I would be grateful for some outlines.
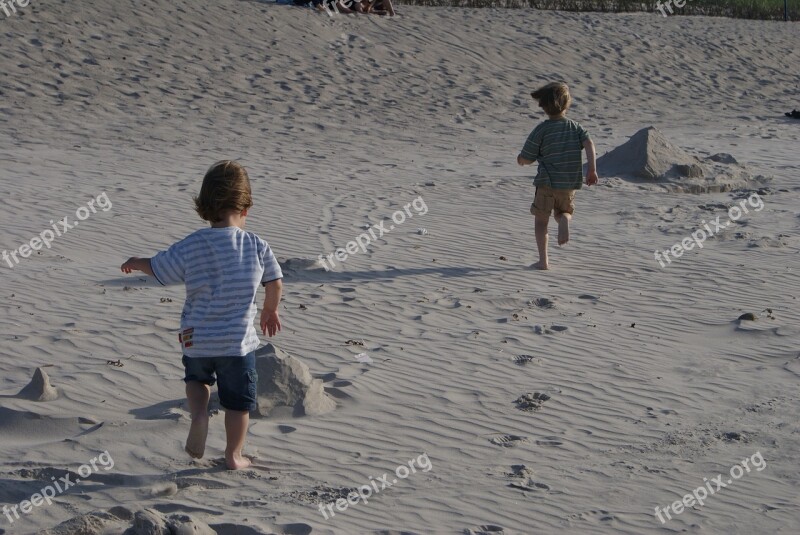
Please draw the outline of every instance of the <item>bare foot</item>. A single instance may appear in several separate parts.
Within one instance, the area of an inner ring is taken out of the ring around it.
[[[558,243],[561,247],[569,242],[569,218],[563,215],[558,222]]]
[[[530,266],[532,269],[543,270],[549,270],[549,264],[538,261]]]
[[[225,463],[228,470],[240,470],[245,469],[251,466],[251,460],[248,458],[240,454],[232,455],[228,455],[226,451],[226,456]]]
[[[192,420],[186,443],[185,450],[191,457],[199,459],[203,457],[207,438],[209,420],[207,415],[203,417],[198,417]]]

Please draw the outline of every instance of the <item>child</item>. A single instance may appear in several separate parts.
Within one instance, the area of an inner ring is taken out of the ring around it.
[[[141,271],[155,277],[161,285],[184,283],[186,290],[179,337],[182,347],[187,397],[192,421],[185,449],[193,458],[203,458],[208,428],[210,387],[217,381],[221,407],[225,409],[226,446],[225,459],[228,470],[246,469],[251,463],[242,453],[249,420],[249,411],[256,408],[256,388],[255,351],[260,342],[253,323],[257,310],[255,300],[259,283],[265,286],[265,297],[260,322],[261,331],[271,337],[281,330],[278,308],[282,291],[282,272],[268,244],[253,233],[244,231],[245,220],[252,205],[250,182],[246,170],[236,162],[225,160],[212,165],[205,175],[199,196],[194,199],[197,213],[212,226],[195,232],[152,258],[131,258],[121,266],[123,272]]]
[[[534,180],[536,189],[531,211],[535,218],[535,233],[540,260],[531,267],[538,269],[549,269],[547,249],[548,241],[548,223],[551,211],[558,224],[558,244],[565,245],[569,240],[569,225],[574,209],[574,199],[576,190],[581,188],[583,178],[581,148],[586,150],[588,165],[586,184],[591,186],[597,183],[595,147],[586,130],[577,122],[564,118],[571,102],[568,86],[564,83],[549,83],[531,94],[548,116],[548,120],[541,123],[532,131],[517,159],[518,165],[527,165],[539,161],[538,172]]]

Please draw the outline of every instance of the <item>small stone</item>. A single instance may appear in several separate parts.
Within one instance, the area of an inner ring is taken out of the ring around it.
[[[738,320],[743,321],[756,321],[757,318],[756,318],[755,314],[751,313],[745,313],[740,316],[739,316]]]

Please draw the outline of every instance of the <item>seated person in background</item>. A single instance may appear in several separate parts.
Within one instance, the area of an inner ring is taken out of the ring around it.
[[[366,13],[373,13],[381,15],[387,15],[393,16],[396,14],[393,7],[391,0],[363,0],[362,3]]]
[[[306,5],[310,2],[316,9],[331,12],[336,12],[344,14],[361,13],[372,13],[382,15],[395,15],[395,13],[391,0],[293,0],[294,5]]]

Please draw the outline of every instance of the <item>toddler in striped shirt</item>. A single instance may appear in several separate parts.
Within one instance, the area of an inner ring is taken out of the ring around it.
[[[260,321],[261,331],[271,337],[281,329],[278,307],[282,292],[282,271],[267,242],[244,229],[246,216],[253,205],[249,178],[245,169],[236,162],[226,160],[214,164],[205,175],[199,196],[194,199],[197,212],[211,226],[197,231],[151,258],[132,257],[121,266],[123,272],[141,271],[152,276],[162,285],[185,284],[186,293],[179,338],[182,348],[186,390],[192,421],[185,449],[194,458],[203,458],[208,430],[210,387],[217,383],[220,403],[225,410],[226,446],[225,465],[232,470],[247,468],[251,461],[242,455],[251,410],[256,409],[257,381],[254,352],[261,343],[253,323],[257,313],[256,298],[259,285],[266,287]]]

